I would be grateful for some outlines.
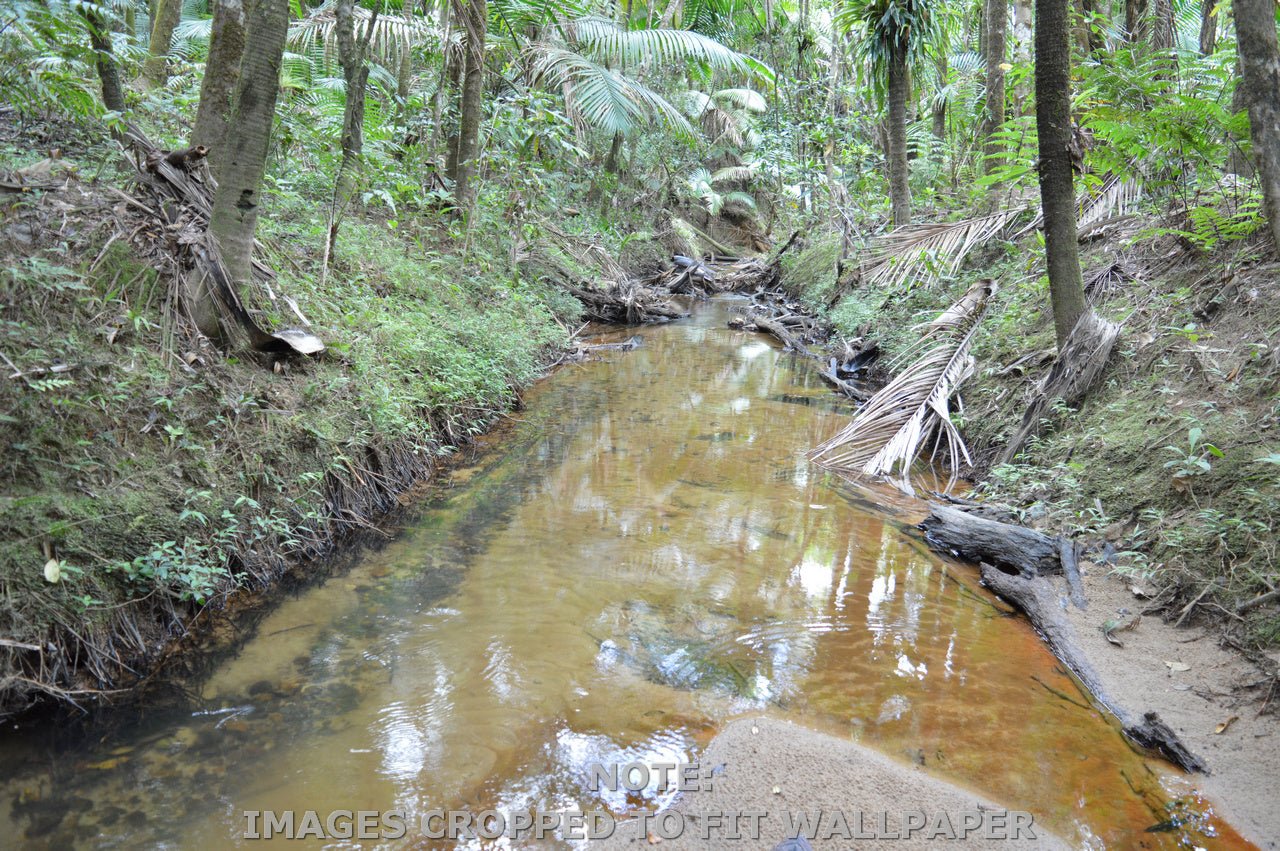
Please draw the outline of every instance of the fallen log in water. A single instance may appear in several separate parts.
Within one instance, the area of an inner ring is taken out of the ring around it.
[[[1209,773],[1206,764],[1182,743],[1175,732],[1159,719],[1156,712],[1145,712],[1140,719],[1136,719],[1108,695],[1099,676],[1081,649],[1073,627],[1067,618],[1050,579],[1040,576],[1027,577],[1006,573],[988,562],[979,564],[983,583],[999,596],[1022,610],[1059,660],[1063,662],[1098,701],[1120,720],[1125,735],[1141,747],[1156,751],[1188,772]]]
[[[584,316],[600,321],[618,324],[634,324],[669,321],[685,317],[686,313],[667,301],[663,293],[633,284],[614,285],[604,289],[590,289],[566,283],[564,287],[584,305]]]
[[[764,316],[756,316],[748,319],[744,328],[770,334],[782,342],[785,348],[799,353],[806,356],[812,355],[806,345],[781,322]]]

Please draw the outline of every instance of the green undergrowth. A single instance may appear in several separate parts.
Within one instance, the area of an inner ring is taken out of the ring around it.
[[[411,227],[371,216],[347,218],[325,282],[321,283],[322,206],[302,193],[277,188],[259,231],[279,276],[273,289],[291,297],[329,345],[323,356],[274,364],[219,352],[185,334],[168,319],[169,280],[161,258],[140,256],[117,221],[107,186],[123,186],[125,175],[106,169],[93,184],[83,163],[66,190],[9,198],[0,223],[0,343],[6,378],[0,382],[0,432],[7,450],[0,458],[0,637],[0,713],[19,707],[39,691],[66,695],[118,685],[129,669],[145,673],[145,662],[200,607],[219,604],[233,589],[270,583],[291,561],[326,554],[340,535],[389,507],[395,493],[432,469],[435,457],[466,441],[518,400],[518,389],[535,379],[575,326],[582,307],[550,282],[521,272],[509,252],[509,229],[485,211],[467,226],[446,216],[423,216]],[[254,293],[270,326],[299,324],[291,308]]]
[[[938,313],[980,278],[995,278],[999,287],[972,348],[978,371],[963,391],[964,408],[955,414],[974,453],[982,498],[1010,505],[1028,524],[1112,545],[1114,567],[1153,592],[1175,618],[1190,600],[1200,600],[1193,614],[1223,623],[1255,647],[1280,644],[1280,618],[1273,604],[1235,613],[1237,606],[1280,585],[1280,349],[1280,308],[1276,296],[1277,264],[1263,262],[1253,242],[1208,255],[1147,227],[1118,244],[1098,243],[1082,256],[1086,277],[1120,259],[1139,278],[1114,284],[1095,304],[1100,315],[1124,324],[1101,384],[1074,410],[1060,403],[1046,413],[1035,436],[1011,465],[992,466],[1054,358],[1055,341],[1036,236],[1019,245],[996,241],[968,260],[960,276],[902,293],[861,286],[851,277],[834,303],[839,237],[819,236],[787,263],[783,280],[812,308],[824,310],[843,336],[879,339],[890,362],[918,337],[909,327]]]

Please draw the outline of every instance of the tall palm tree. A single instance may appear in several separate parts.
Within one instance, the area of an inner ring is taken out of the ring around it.
[[[1035,84],[1039,170],[1051,304],[1059,350],[1063,349],[1072,330],[1086,309],[1078,251],[1076,202],[1073,165],[1070,148],[1072,138],[1071,109],[1072,103],[1068,0],[1037,0],[1035,27]]]
[[[893,221],[894,226],[909,224],[911,216],[911,202],[907,148],[907,106],[911,94],[910,67],[926,56],[939,36],[942,24],[942,0],[850,0],[841,11],[836,23],[856,36],[857,51],[875,68],[878,86],[882,85],[887,94],[888,143],[887,152]]]

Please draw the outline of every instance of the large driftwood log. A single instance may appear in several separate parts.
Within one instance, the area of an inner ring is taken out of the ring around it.
[[[1063,662],[1098,701],[1120,720],[1125,736],[1140,746],[1157,752],[1187,771],[1209,773],[1205,763],[1185,747],[1174,731],[1161,721],[1155,712],[1147,712],[1138,720],[1108,696],[1099,676],[1082,652],[1073,625],[1067,620],[1051,580],[1040,577],[1026,577],[1007,573],[988,563],[980,563],[982,581],[998,595],[1024,611],[1057,658]]]
[[[811,356],[810,352],[803,342],[784,325],[776,320],[761,316],[755,316],[748,320],[748,328],[754,326],[755,330],[772,335],[782,342],[786,348],[806,356]]]
[[[930,503],[931,513],[921,524],[927,542],[936,549],[969,561],[990,563],[1002,568],[1011,569],[1024,576],[1038,576],[1062,572],[1059,541],[1033,530],[976,516],[952,507]]]
[[[604,322],[619,324],[638,324],[648,322],[662,322],[686,317],[686,313],[664,299],[663,294],[633,285],[615,286],[605,289],[589,289],[566,283],[565,288],[583,303],[585,316]]]

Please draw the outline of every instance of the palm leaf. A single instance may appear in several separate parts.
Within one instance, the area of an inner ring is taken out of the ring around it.
[[[665,98],[637,81],[568,49],[545,45],[538,45],[532,71],[535,81],[553,83],[562,89],[569,117],[580,130],[589,127],[626,135],[639,126],[659,120],[684,137],[692,137],[693,130],[685,116]]]
[[[380,13],[375,23],[369,48],[370,56],[385,64],[397,61],[403,46],[421,42],[429,38],[439,41],[441,37],[434,25],[424,18],[409,19],[394,15]],[[324,45],[326,57],[332,57],[336,52],[336,12],[333,2],[326,2],[314,10],[305,18],[290,25],[288,43],[299,52],[307,52],[314,43]],[[362,37],[373,14],[368,10],[356,4],[353,11],[358,42]]]
[[[943,447],[953,469],[947,488],[953,486],[959,461],[971,462],[968,449],[950,417],[949,401],[975,369],[969,351],[995,284],[987,280],[975,299],[973,289],[935,320],[938,325],[937,342],[870,399],[847,426],[808,455],[818,465],[846,473],[875,477],[889,477],[894,485],[905,492],[914,495],[910,480],[911,466],[929,444],[933,444],[932,461]]]
[[[775,83],[775,75],[771,68],[758,60],[734,50],[709,37],[688,30],[662,29],[624,30],[605,18],[583,18],[566,26],[572,39],[582,46],[584,55],[608,65],[635,66],[647,64],[660,64],[678,61],[697,61],[714,70],[728,70],[771,84]]]
[[[1000,233],[1023,209],[1019,208],[952,223],[930,223],[904,226],[876,239],[870,248],[863,270],[863,281],[893,289],[901,287],[909,280],[930,284],[943,273],[954,274],[968,254]]]

